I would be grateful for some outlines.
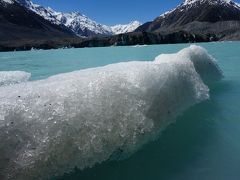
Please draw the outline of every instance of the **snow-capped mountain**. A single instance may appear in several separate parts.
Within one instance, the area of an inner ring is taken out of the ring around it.
[[[53,11],[52,9],[48,8],[48,9],[51,13],[56,18],[57,22],[59,22],[69,28],[75,33],[80,36],[91,37],[97,35],[112,35],[112,33],[108,27],[98,23],[92,20],[86,16],[78,12],[66,13],[62,13]]]
[[[181,5],[176,8],[176,9],[180,8],[181,9],[187,9],[191,8],[195,6],[196,7],[198,7],[202,5],[207,3],[210,6],[214,6],[212,5],[219,6],[221,5],[227,7],[235,8],[239,9],[240,8],[239,4],[234,2],[235,1],[229,0],[185,0]]]
[[[132,32],[138,28],[138,27],[142,25],[143,24],[138,21],[133,21],[128,24],[122,25],[121,24],[117,25],[111,27],[111,29],[114,35],[115,34],[121,34],[125,33]]]
[[[41,16],[45,19],[49,21],[54,24],[60,25],[61,23],[57,18],[56,20],[56,16],[58,15],[58,13],[54,11],[50,8],[46,8],[40,5],[36,4],[35,5],[32,1],[28,0],[16,0],[16,2],[17,2],[28,9]]]
[[[40,5],[36,4],[29,0],[15,0],[17,1],[22,5],[29,9],[30,10],[41,16],[52,23],[59,25],[63,25],[67,27],[75,33],[76,35],[84,37],[90,37],[98,35],[111,35],[130,32],[135,30],[137,27],[141,25],[139,22],[135,21],[131,22],[131,23],[126,25],[108,26],[98,23],[84,15],[78,12],[65,13],[54,11],[54,10],[50,8],[46,8]],[[7,1],[14,1],[12,0],[4,0]]]
[[[182,29],[181,27],[188,25],[188,29],[196,27],[196,23],[207,23],[211,23],[231,21],[240,21],[240,6],[232,0],[186,0],[178,6],[176,8],[165,13],[156,18],[154,21],[146,23],[139,27],[136,31],[167,31],[171,30],[172,31],[178,29]],[[195,22],[195,25],[191,27],[190,24]],[[224,27],[219,27],[222,28]]]
[[[77,12],[67,13],[57,12],[50,8],[46,8],[40,5],[36,4],[29,0],[17,0],[20,4],[24,6],[30,10],[41,16],[52,23],[59,25],[63,25],[67,27],[73,31],[76,34],[80,36],[86,37],[90,37],[96,35],[109,35],[113,34],[109,30],[109,29],[102,25],[98,23],[97,23],[86,16],[82,14]]]

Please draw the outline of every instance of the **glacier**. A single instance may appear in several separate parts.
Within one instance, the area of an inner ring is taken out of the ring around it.
[[[148,142],[156,139],[167,126],[175,121],[176,117],[195,104],[206,100],[210,97],[208,85],[214,83],[222,78],[223,74],[214,58],[208,54],[206,50],[198,46],[191,46],[173,54],[161,54],[152,61],[136,61],[113,64],[102,67],[92,68],[53,76],[46,79],[0,87],[0,154],[0,178],[5,179],[46,179],[55,176],[60,176],[67,172],[71,172],[75,168],[84,169],[107,160],[116,160],[128,157]]]

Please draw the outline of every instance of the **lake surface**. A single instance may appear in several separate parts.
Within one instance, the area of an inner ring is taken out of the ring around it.
[[[211,87],[211,99],[191,108],[178,118],[176,122],[168,127],[162,134],[159,139],[146,145],[130,157],[124,160],[118,161],[109,161],[83,171],[76,170],[72,173],[56,179],[85,179],[89,180],[100,179],[108,180],[133,179],[143,180],[148,179],[175,180],[240,180],[240,174],[240,86],[240,42],[224,42],[220,43],[200,43],[199,45],[207,49],[209,53],[217,59],[219,65],[223,71],[225,77],[222,81]],[[8,52],[0,53],[0,71],[11,71],[20,70],[32,73],[31,80],[43,79],[52,75],[93,67],[96,67],[118,62],[139,60],[152,60],[158,55],[162,53],[175,53],[183,48],[189,46],[189,44],[178,44],[176,45],[131,46],[127,47],[91,48],[77,49],[44,50],[23,52]]]

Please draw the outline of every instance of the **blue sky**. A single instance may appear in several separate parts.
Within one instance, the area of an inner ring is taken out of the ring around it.
[[[108,25],[122,24],[127,23],[133,20],[138,20],[144,23],[153,19],[162,13],[173,8],[177,5],[183,1],[181,0],[124,0],[33,0],[33,2],[40,4],[47,7],[48,6],[58,11],[69,12],[74,11],[78,11],[86,15],[92,19],[100,23]],[[240,0],[236,0],[235,2],[240,2]]]

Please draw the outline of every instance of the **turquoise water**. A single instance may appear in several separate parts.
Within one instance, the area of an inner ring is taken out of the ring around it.
[[[129,158],[125,160],[108,162],[98,165],[93,168],[82,171],[76,170],[72,173],[56,179],[87,179],[91,180],[98,179],[110,180],[114,179],[150,179],[173,180],[177,179],[184,180],[201,180],[205,179],[218,180],[240,180],[240,174],[240,111],[239,112],[240,103],[240,42],[228,42],[224,43],[204,43],[199,45],[205,47],[217,60],[225,76],[224,80],[211,87],[211,99],[193,107],[179,117],[176,123],[168,127],[163,133],[159,139],[146,145],[141,149]],[[0,71],[21,70],[32,73],[32,80],[45,78],[52,75],[91,67],[95,67],[122,61],[143,60],[152,60],[158,55],[162,53],[174,53],[185,47],[189,46],[189,44],[180,44],[176,45],[160,45],[140,47],[121,47],[99,48],[71,49],[59,50],[22,52],[0,53]]]
[[[46,50],[32,51],[5,53],[0,53],[0,72],[5,70],[10,71],[20,70],[30,72],[32,73],[32,80],[43,79],[49,76],[61,73],[87,68],[101,66],[113,63],[127,61],[138,60],[152,60],[161,53],[171,53],[176,52],[184,47],[187,47],[188,45],[167,45],[163,46],[157,46],[135,47],[118,47],[96,48],[72,49]]]

